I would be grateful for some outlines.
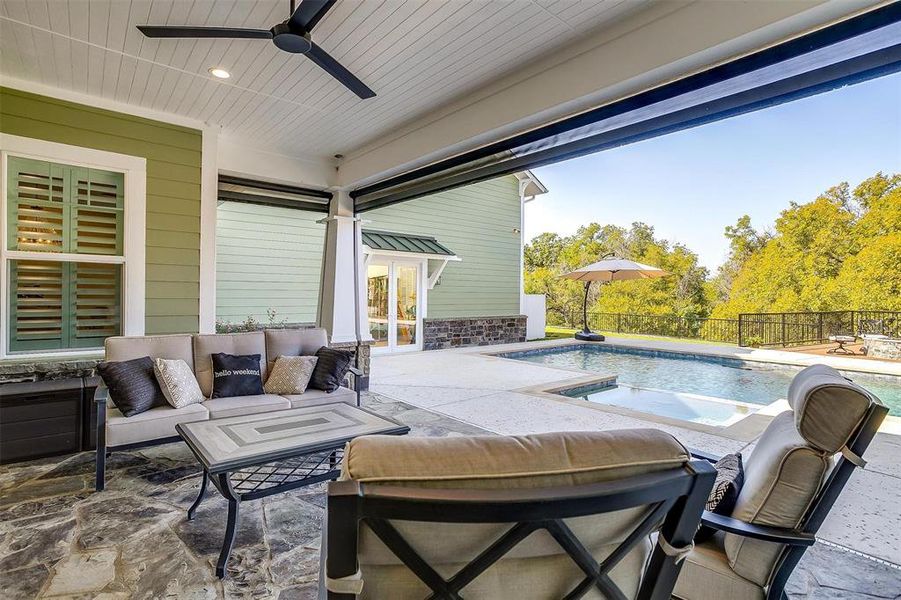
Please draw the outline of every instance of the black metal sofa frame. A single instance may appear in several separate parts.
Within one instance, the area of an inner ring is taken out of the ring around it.
[[[609,571],[662,522],[659,534],[672,549],[690,549],[706,501],[715,477],[715,469],[706,461],[694,460],[681,467],[604,483],[524,490],[448,490],[364,485],[350,479],[329,484],[325,545],[324,551],[326,577],[335,580],[355,575],[358,569],[357,554],[359,527],[362,521],[432,592],[430,598],[462,600],[461,590],[533,532],[545,529],[585,574],[585,578],[565,596],[565,600],[580,598],[593,588],[599,590],[608,598],[620,600],[627,598],[609,576]],[[462,569],[446,580],[429,565],[391,524],[390,519],[444,523],[509,523],[511,528]],[[563,521],[568,518],[612,512],[642,505],[651,506],[649,514],[600,565]],[[641,600],[669,598],[681,568],[678,553],[668,552],[658,543],[649,561],[637,597]],[[327,600],[352,600],[355,595],[328,591]]]

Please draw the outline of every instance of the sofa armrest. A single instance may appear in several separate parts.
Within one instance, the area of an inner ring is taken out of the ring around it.
[[[94,394],[94,403],[99,405],[100,404],[107,404],[109,400],[109,389],[102,383],[96,387]]]
[[[734,518],[705,511],[702,513],[701,524],[716,530],[764,541],[780,543],[795,546],[810,546],[814,544],[817,538],[812,534],[791,529],[751,524]]]
[[[362,370],[356,367],[352,366],[347,370],[351,376],[346,376],[344,382],[344,386],[356,392],[356,405],[361,406],[361,393],[364,389],[364,380],[365,376]]]
[[[714,454],[693,448],[689,448],[689,451],[692,457],[707,461],[707,462],[714,463],[718,461],[721,457]]]

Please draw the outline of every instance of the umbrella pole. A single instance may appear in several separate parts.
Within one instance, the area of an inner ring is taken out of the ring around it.
[[[591,332],[588,326],[587,317],[587,305],[591,281],[586,281],[584,287],[583,312],[583,333],[589,334]]]
[[[575,334],[576,339],[584,341],[604,341],[605,337],[600,334],[591,332],[588,326],[587,313],[587,305],[591,281],[586,281],[584,288],[583,311],[583,330]]]

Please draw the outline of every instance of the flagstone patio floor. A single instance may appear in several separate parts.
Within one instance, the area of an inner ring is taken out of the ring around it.
[[[318,598],[320,528],[325,502],[324,486],[296,490],[245,504],[227,579],[216,580],[212,571],[224,531],[225,501],[211,491],[192,522],[185,519],[185,511],[196,495],[200,481],[197,463],[184,445],[177,443],[139,451],[114,453],[109,462],[110,476],[105,492],[93,492],[93,453],[0,466],[0,596],[13,599],[50,598],[276,598],[283,600]],[[901,572],[896,566],[823,542],[808,553],[790,581],[790,598],[900,598]],[[364,394],[364,405],[412,426],[412,435],[435,436],[490,434],[499,427],[481,427],[440,410],[427,409],[377,393]],[[419,404],[443,391],[418,389]],[[549,424],[560,424],[558,417],[549,416]]]

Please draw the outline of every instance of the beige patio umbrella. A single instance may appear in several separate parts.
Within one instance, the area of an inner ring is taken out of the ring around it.
[[[591,283],[595,281],[606,282],[626,280],[645,279],[664,277],[671,274],[661,269],[633,261],[614,257],[606,258],[563,275],[564,278],[585,282],[585,290],[583,304],[583,330],[575,334],[575,339],[590,341],[604,341],[604,335],[594,333],[589,329],[587,321],[587,302]]]

